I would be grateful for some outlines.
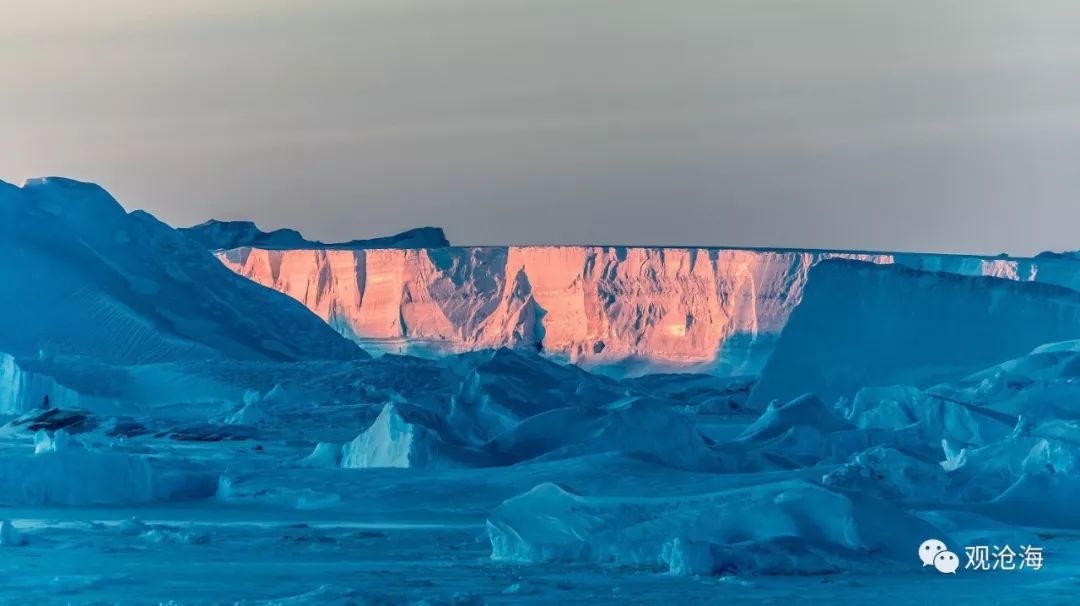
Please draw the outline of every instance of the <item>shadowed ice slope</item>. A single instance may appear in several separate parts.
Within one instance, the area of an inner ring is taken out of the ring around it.
[[[784,401],[810,391],[829,404],[842,396],[852,396],[859,387],[904,383],[924,387],[936,381],[959,377],[976,369],[1019,355],[1041,344],[1080,337],[1080,293],[1053,285],[1026,283],[987,277],[973,277],[841,260],[822,262],[812,271],[803,302],[793,314],[751,395],[751,406],[763,407],[774,399]]]
[[[128,213],[101,187],[65,179],[52,178],[27,181],[21,188],[0,182],[0,291],[0,350],[12,354],[76,354],[115,364],[224,357],[261,360],[342,359],[365,355],[353,344],[343,339],[295,301],[238,277],[222,267],[207,251],[143,211]]]
[[[810,268],[821,260],[838,257],[938,271],[1076,286],[1080,283],[1079,262],[1070,258],[1025,259],[923,254],[685,248],[639,248],[584,246],[499,247],[384,250],[267,249],[247,247],[219,252],[218,257],[235,272],[296,298],[345,335],[371,349],[427,355],[499,347],[535,348],[554,358],[572,361],[592,370],[621,375],[674,371],[702,371],[725,375],[758,374],[793,309],[800,303]]]

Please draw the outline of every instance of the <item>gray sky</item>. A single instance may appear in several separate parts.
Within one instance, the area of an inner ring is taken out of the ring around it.
[[[1021,253],[1080,247],[1080,3],[1073,0],[870,1],[684,0],[360,0],[318,1],[244,0],[187,2],[0,0],[0,180],[55,174],[99,182],[130,208],[145,208],[167,222],[183,226],[211,218],[252,218],[264,228],[295,227],[314,239],[344,239],[379,235],[422,224],[442,225],[456,244],[577,243],[759,245]]]

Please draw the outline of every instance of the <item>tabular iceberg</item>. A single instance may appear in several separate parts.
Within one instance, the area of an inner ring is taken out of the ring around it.
[[[433,355],[505,346],[538,349],[553,358],[617,376],[673,371],[718,373],[724,375],[757,374],[771,353],[775,340],[802,299],[811,268],[825,259],[842,258],[927,270],[1080,287],[1080,261],[1070,257],[1013,258],[923,254],[747,249],[554,246],[468,247],[377,250],[278,249],[247,246],[216,253],[223,263],[235,272],[298,300],[340,332],[371,350]]]

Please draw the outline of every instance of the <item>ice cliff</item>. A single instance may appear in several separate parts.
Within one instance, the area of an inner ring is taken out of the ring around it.
[[[21,187],[0,183],[0,284],[0,351],[14,355],[75,354],[114,364],[227,357],[244,359],[285,360],[320,358],[350,358],[365,355],[353,343],[341,338],[295,301],[240,278],[225,269],[201,246],[141,210],[128,213],[100,186],[59,178],[29,180]]]
[[[44,372],[36,372],[34,368],[25,368],[33,365],[33,360],[19,360],[7,354],[0,353],[0,414],[18,414],[43,407],[47,396],[49,406],[61,408],[106,408],[119,406],[115,398],[86,395]]]
[[[1080,264],[1070,257],[1033,259],[944,255],[781,250],[548,246],[513,246],[382,250],[271,249],[247,246],[217,253],[227,268],[299,300],[341,333],[370,349],[431,355],[505,346],[534,349],[561,361],[571,361],[590,369],[621,375],[689,369],[725,375],[758,373],[788,317],[801,300],[811,267],[825,259],[840,257],[925,270],[1080,286]]]
[[[1020,282],[993,277],[967,276],[844,260],[828,260],[813,268],[802,303],[792,314],[750,397],[750,405],[763,407],[773,400],[785,401],[810,391],[830,404],[840,397],[853,397],[860,387],[908,384],[924,387],[943,380],[959,378],[978,369],[1023,354],[1044,343],[1080,338],[1080,293],[1056,285]]]

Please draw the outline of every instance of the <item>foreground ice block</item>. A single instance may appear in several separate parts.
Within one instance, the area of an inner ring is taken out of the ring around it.
[[[218,475],[192,467],[187,462],[118,451],[88,449],[61,430],[51,435],[41,430],[35,437],[33,452],[9,452],[0,458],[0,504],[11,506],[41,505],[66,506],[142,504],[159,501],[202,499],[213,495]]]
[[[720,574],[740,572],[775,574],[803,574],[888,566],[910,561],[920,542],[927,537],[947,538],[926,522],[875,499],[849,495],[802,481],[788,481],[699,495],[664,497],[603,498],[578,496],[548,482],[503,503],[488,518],[487,527],[494,560],[531,563],[555,561],[584,562],[665,570],[678,574]]]

